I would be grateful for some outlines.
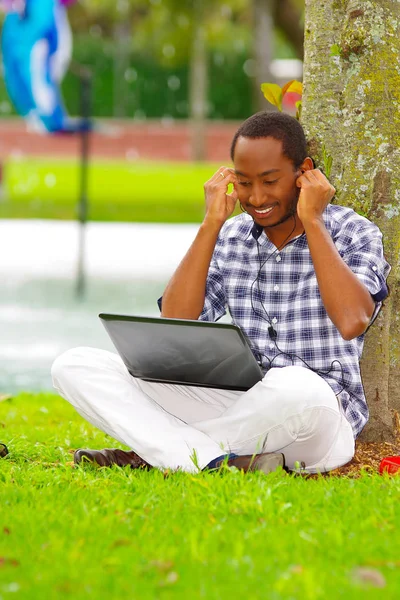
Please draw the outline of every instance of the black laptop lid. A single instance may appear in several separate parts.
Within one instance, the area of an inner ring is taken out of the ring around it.
[[[147,380],[228,389],[246,390],[262,379],[263,374],[252,353],[245,337],[240,329],[234,325],[196,321],[107,314],[102,313],[99,316],[116,348],[132,376]]]

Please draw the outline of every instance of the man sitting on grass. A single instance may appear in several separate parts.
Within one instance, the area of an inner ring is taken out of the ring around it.
[[[69,351],[56,360],[52,369],[55,388],[89,421],[133,450],[129,452],[115,449],[76,451],[75,463],[86,459],[107,467],[112,464],[189,470],[216,468],[223,462],[241,469],[268,472],[281,465],[294,470],[299,463],[308,473],[329,471],[350,461],[354,453],[354,440],[369,419],[359,368],[365,332],[387,294],[386,278],[390,269],[383,255],[382,235],[375,225],[348,208],[330,204],[335,191],[321,171],[314,168],[312,159],[308,157],[303,129],[295,119],[285,114],[261,112],[244,121],[233,138],[231,153],[234,169],[221,167],[205,185],[206,214],[193,243],[168,284],[162,300],[162,317],[217,321],[228,310],[233,320],[246,334],[266,376],[246,392],[213,389],[149,382],[131,377],[118,355],[102,350],[82,348]],[[238,201],[244,214],[229,219]]]

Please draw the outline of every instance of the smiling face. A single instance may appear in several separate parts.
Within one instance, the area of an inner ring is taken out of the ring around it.
[[[253,218],[255,222],[263,227],[269,237],[273,227],[277,235],[279,230],[283,232],[288,228],[293,228],[296,221],[296,230],[299,225],[296,208],[300,191],[295,182],[301,174],[302,165],[297,169],[292,161],[282,153],[282,142],[271,137],[259,138],[249,138],[240,136],[237,140],[234,153],[234,169],[237,176],[236,188],[240,202],[244,210]]]

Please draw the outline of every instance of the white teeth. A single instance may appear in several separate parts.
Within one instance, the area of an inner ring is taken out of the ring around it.
[[[266,214],[270,212],[273,208],[274,207],[270,207],[266,209],[265,209],[261,211],[262,210],[256,210],[255,208],[255,212],[259,214]]]

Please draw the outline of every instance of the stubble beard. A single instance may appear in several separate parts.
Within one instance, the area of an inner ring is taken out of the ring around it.
[[[276,227],[286,222],[291,218],[296,219],[297,210],[297,206],[300,193],[301,189],[297,189],[295,195],[292,199],[289,210],[287,212],[283,217],[276,222],[272,224],[264,226],[264,229],[271,229]]]

